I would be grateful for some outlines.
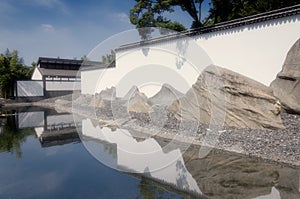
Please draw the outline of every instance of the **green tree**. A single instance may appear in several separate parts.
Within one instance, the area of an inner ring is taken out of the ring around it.
[[[282,8],[295,5],[300,3],[300,1],[298,0],[289,0],[291,1],[281,0],[244,0],[243,3],[243,7],[241,12],[243,16],[247,16],[260,13]]]
[[[88,55],[83,55],[81,58],[82,61],[89,61],[88,57],[86,56]]]
[[[23,59],[18,57],[18,51],[15,50],[11,52],[10,52],[7,48],[4,54],[0,54],[0,87],[1,95],[5,98],[7,98],[13,96],[15,82],[18,80],[23,80],[30,79],[33,71],[33,67],[28,67],[24,65],[24,63]]]
[[[299,0],[293,0],[289,1],[283,0],[211,0],[211,8],[209,12],[209,18],[214,22],[212,23],[217,23],[235,19],[249,16],[282,8],[291,6],[299,4],[300,2]]]
[[[134,0],[137,2],[130,11],[130,22],[135,25],[139,30],[142,39],[149,39],[152,31],[151,27],[159,27],[179,31],[187,29],[181,24],[165,17],[165,13],[171,13],[175,11],[175,7],[180,7],[185,12],[189,14],[192,18],[191,23],[192,23],[191,28],[196,28],[204,26],[211,25],[222,22],[248,16],[281,8],[299,4],[300,0],[288,0],[290,1],[282,0],[211,0],[209,14],[203,21],[201,14],[203,0]]]
[[[149,28],[141,30],[140,34],[142,37],[142,39],[149,39],[151,32],[151,27],[157,27],[166,29],[170,29],[176,31],[182,31],[186,29],[183,25],[176,21],[173,21],[164,16],[167,13],[173,13],[176,6],[181,8],[185,12],[186,12],[190,15],[192,19],[192,23],[191,27],[195,28],[203,26],[201,19],[201,9],[203,0],[134,0],[137,2],[134,6],[130,11],[130,19],[131,23],[135,25],[137,29],[138,28]]]
[[[102,56],[102,63],[105,64],[110,64],[115,61],[116,57],[115,52],[114,50],[110,50],[112,51],[108,54]]]
[[[230,0],[211,0],[211,6],[212,6],[210,10],[210,14],[209,19],[213,21],[213,25],[214,24],[225,21],[229,20],[229,16],[233,8],[232,7],[232,1]]]

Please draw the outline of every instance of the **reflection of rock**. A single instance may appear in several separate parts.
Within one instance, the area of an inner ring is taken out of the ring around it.
[[[166,84],[164,84],[160,90],[159,92],[149,99],[150,104],[155,105],[169,105],[174,101],[179,98],[183,96],[183,94],[178,91],[170,85]]]
[[[262,129],[267,128],[275,129],[278,128],[284,128],[280,116],[279,117],[280,107],[279,102],[273,97],[272,90],[260,83],[234,72],[224,68],[213,66],[208,66],[198,78],[197,82],[193,86],[181,99],[175,101],[169,108],[175,115],[175,117],[179,118],[197,120],[203,123],[209,124],[209,123],[222,125],[224,120],[224,125],[246,128]]]
[[[278,195],[277,189],[280,192],[281,198],[291,198],[295,199],[299,197],[299,170],[286,166],[268,163],[259,159],[258,159],[235,155],[230,153],[214,150],[207,156],[201,159],[199,157],[199,147],[192,145],[183,155],[186,167],[197,182],[199,187],[204,195],[208,196],[213,199],[224,199],[241,198],[245,199],[262,198],[275,199]],[[275,186],[277,190],[273,190]]]
[[[271,87],[273,88],[274,95],[279,99],[282,104],[284,109],[289,112],[293,113],[297,113],[300,114],[300,38],[292,47],[288,53],[281,72],[278,74],[276,79],[271,83]]]
[[[91,95],[85,94],[87,95],[81,95],[77,98],[74,100],[73,99],[73,103],[74,105],[83,106],[89,106],[91,103],[93,97]]]
[[[137,141],[127,130],[121,129],[117,129],[115,132],[108,128],[102,128],[93,126],[91,120],[82,120],[82,132],[84,140],[96,139],[102,143],[103,141],[116,144],[115,146],[117,150],[117,168],[125,172],[133,172],[160,182],[174,186],[179,190],[186,191],[198,194],[202,194],[196,182],[186,168],[180,150],[176,149],[167,153],[163,153],[162,149],[155,139],[149,138],[142,141]],[[97,154],[101,161],[106,155],[104,154]],[[110,163],[104,162],[103,163],[111,165]]]

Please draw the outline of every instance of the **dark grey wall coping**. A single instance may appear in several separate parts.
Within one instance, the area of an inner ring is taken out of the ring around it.
[[[234,28],[248,25],[252,24],[259,23],[276,19],[283,18],[300,14],[300,4],[297,5],[267,12],[242,18],[229,21],[216,24],[211,26],[188,30],[177,33],[156,38],[138,42],[123,45],[116,49],[116,51],[120,51],[138,47],[143,46],[145,46],[157,43],[173,40],[182,38],[187,37],[199,35],[207,33],[215,32]]]

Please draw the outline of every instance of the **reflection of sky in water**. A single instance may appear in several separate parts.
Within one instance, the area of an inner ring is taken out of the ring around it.
[[[47,148],[41,148],[38,140],[32,136],[27,138],[26,142],[22,146],[23,157],[18,159],[13,155],[9,153],[0,153],[0,198],[26,198],[30,199],[37,198],[45,198],[49,199],[56,198],[128,198],[134,198],[139,195],[139,180],[111,169],[101,164],[88,154],[83,145],[79,143]],[[48,155],[54,153],[56,155]],[[175,198],[180,198],[176,196]]]

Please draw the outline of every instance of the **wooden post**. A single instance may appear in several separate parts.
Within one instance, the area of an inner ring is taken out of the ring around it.
[[[47,97],[46,94],[47,94],[46,87],[46,78],[43,74],[42,78],[43,84],[43,97],[46,98]]]

